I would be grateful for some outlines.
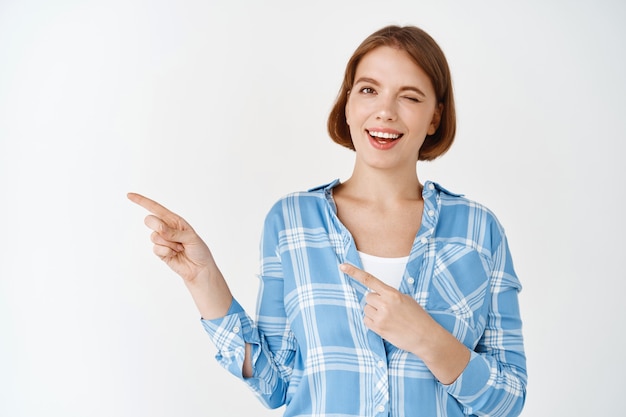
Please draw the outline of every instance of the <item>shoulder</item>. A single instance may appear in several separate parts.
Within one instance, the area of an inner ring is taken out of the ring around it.
[[[427,182],[425,186],[433,190],[435,194],[442,211],[446,211],[456,214],[460,214],[461,212],[474,213],[484,217],[490,221],[498,222],[496,215],[487,207],[481,203],[467,197],[463,194],[451,191],[437,183],[433,182]]]
[[[292,217],[309,217],[316,213],[322,213],[333,206],[332,197],[332,189],[341,182],[337,179],[328,183],[317,186],[304,191],[297,191],[286,194],[277,200],[270,209],[266,219],[272,221]]]
[[[331,199],[332,189],[341,182],[337,179],[334,181],[308,189],[304,191],[297,191],[286,194],[277,200],[272,207],[270,211],[284,210],[286,208],[301,204],[326,204]]]
[[[437,183],[427,183],[426,186],[430,187],[435,196],[439,210],[439,219],[437,227],[440,233],[447,235],[462,236],[470,241],[480,241],[484,244],[487,240],[493,245],[497,245],[504,236],[504,229],[498,219],[494,212],[484,205],[459,193],[452,192]]]

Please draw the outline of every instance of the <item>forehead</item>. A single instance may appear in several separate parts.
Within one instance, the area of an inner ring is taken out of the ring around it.
[[[389,77],[390,79],[411,78],[430,81],[430,79],[426,73],[405,50],[386,46],[379,46],[366,53],[359,62],[355,71],[355,82],[361,76],[366,75],[370,77],[377,75],[381,77]]]

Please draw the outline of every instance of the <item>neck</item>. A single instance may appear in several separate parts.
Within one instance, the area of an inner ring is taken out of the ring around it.
[[[402,172],[395,170],[367,169],[360,169],[359,166],[355,166],[351,177],[342,184],[343,191],[347,194],[354,196],[359,196],[360,199],[367,200],[374,202],[388,202],[412,200],[421,200],[422,186],[418,178],[416,169],[409,170]]]

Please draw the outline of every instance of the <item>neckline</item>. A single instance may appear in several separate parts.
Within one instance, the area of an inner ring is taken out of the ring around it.
[[[408,254],[407,256],[399,257],[382,257],[365,253],[357,250],[358,254],[363,258],[366,258],[372,261],[384,263],[406,263],[409,258]]]

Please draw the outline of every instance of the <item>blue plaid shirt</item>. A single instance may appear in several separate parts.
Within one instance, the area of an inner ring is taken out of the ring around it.
[[[515,274],[503,229],[489,209],[428,181],[423,190],[424,208],[421,227],[414,242],[400,288],[401,292],[412,295],[431,316],[471,350],[470,362],[457,380],[448,386],[438,382],[419,358],[392,345],[365,327],[363,317],[365,287],[338,270],[341,263],[361,264],[352,236],[338,218],[331,192],[337,181],[305,192],[290,194],[276,203],[266,218],[261,247],[260,291],[256,323],[249,317],[235,299],[225,317],[202,322],[218,350],[216,357],[222,366],[247,383],[266,406],[274,408],[286,405],[284,416],[348,417],[381,416],[518,416],[524,404],[527,378],[518,300],[519,282]],[[253,378],[242,378],[245,343],[252,346]]]

